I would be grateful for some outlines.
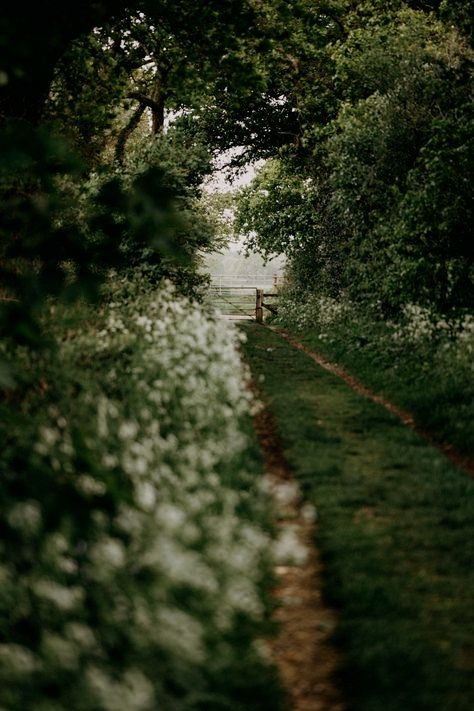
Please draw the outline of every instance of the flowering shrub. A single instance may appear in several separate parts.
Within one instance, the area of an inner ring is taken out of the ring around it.
[[[312,294],[308,298],[300,293],[293,295],[288,288],[280,297],[278,318],[274,322],[288,329],[300,332],[304,342],[344,366],[367,385],[389,397],[394,402],[410,411],[418,422],[441,441],[448,442],[467,456],[474,457],[474,378],[474,314],[461,310],[445,315],[414,303],[406,304],[396,321],[384,318],[380,304],[355,303],[343,297],[339,302]]]
[[[453,358],[459,364],[468,362],[469,369],[472,369],[472,355],[474,351],[474,314],[455,315],[451,317],[443,316],[428,308],[411,303],[405,305],[398,321],[382,320],[375,305],[370,313],[345,298],[339,300],[329,297],[316,294],[309,294],[304,301],[287,291],[282,293],[279,303],[279,314],[275,322],[285,327],[301,330],[312,329],[316,330],[321,341],[330,341],[338,338],[343,331],[349,344],[355,334],[355,344],[364,345],[370,341],[377,343],[380,348],[390,351],[401,350],[425,349],[439,358],[446,358],[452,363]]]
[[[159,709],[274,709],[279,706],[268,683],[272,671],[253,642],[266,628],[267,609],[266,592],[270,561],[266,504],[255,476],[255,458],[245,431],[252,402],[242,385],[243,376],[234,332],[182,298],[178,299],[169,285],[151,294],[145,286],[124,280],[113,292],[98,325],[93,319],[83,331],[66,332],[56,355],[38,383],[35,376],[22,393],[20,385],[4,407],[10,418],[8,430],[2,425],[0,608],[2,631],[0,650],[0,706],[16,711],[103,710],[150,711]],[[25,351],[16,353],[20,363],[39,373],[33,358]]]
[[[437,365],[441,372],[450,373],[458,380],[463,377],[471,378],[474,367],[473,355],[474,351],[474,315],[468,314],[454,315],[450,317],[441,316],[434,311],[416,304],[407,304],[402,311],[402,319],[397,323],[388,322],[389,331],[385,338],[386,342],[389,338],[393,347],[406,351],[413,351]]]
[[[343,297],[335,306],[331,301],[311,294],[308,300],[300,293],[293,294],[287,288],[279,300],[279,313],[275,323],[290,330],[297,331],[306,345],[320,351],[331,360],[341,365],[367,385],[413,415],[417,423],[439,441],[448,443],[471,459],[474,455],[474,358],[474,315],[463,310],[444,315],[415,303],[406,304],[396,321],[385,318],[380,304],[357,303]]]
[[[406,304],[402,311],[402,319],[400,324],[394,325],[394,329],[393,336],[395,340],[409,344],[419,344],[427,341],[431,341],[437,335],[448,333],[453,330],[453,324],[449,324],[447,320],[438,318],[430,309],[421,306],[417,304]]]
[[[313,293],[305,294],[303,303],[301,303],[301,295],[294,297],[290,291],[282,292],[279,302],[279,313],[276,321],[284,326],[302,329],[318,326],[320,330],[320,337],[323,341],[327,336],[326,329],[345,319],[351,309],[351,304],[347,301]]]

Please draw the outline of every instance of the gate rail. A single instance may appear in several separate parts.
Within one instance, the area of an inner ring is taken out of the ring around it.
[[[278,281],[274,278],[273,285],[269,284],[264,288],[247,285],[243,285],[234,283],[225,285],[221,282],[214,281],[209,288],[210,295],[226,304],[222,313],[228,316],[245,317],[249,319],[254,319],[259,323],[263,323],[265,309],[274,314],[278,314],[278,309],[274,301],[278,296]],[[252,291],[255,295],[255,300],[252,299]]]

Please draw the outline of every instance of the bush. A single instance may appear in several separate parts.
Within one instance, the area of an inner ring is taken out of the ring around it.
[[[1,669],[0,706],[13,710],[55,711],[61,709],[142,711],[156,709],[274,709],[279,706],[267,684],[272,673],[253,641],[265,628],[270,558],[266,507],[255,476],[257,464],[246,430],[252,400],[242,386],[242,373],[233,333],[173,292],[169,284],[152,293],[147,286],[124,280],[112,289],[100,316],[87,310],[88,320],[67,329],[68,311],[52,306],[58,340],[57,351],[40,354],[16,347],[17,385],[8,391],[2,404],[1,489]]]
[[[449,442],[468,456],[473,456],[474,389],[473,384],[474,316],[466,310],[456,310],[447,315],[415,303],[405,303],[396,321],[385,318],[381,301],[361,305],[345,297],[338,300],[312,293],[302,295],[288,290],[280,297],[277,324],[301,332],[305,342],[346,367],[366,384],[412,412],[419,425],[428,429],[441,441]]]

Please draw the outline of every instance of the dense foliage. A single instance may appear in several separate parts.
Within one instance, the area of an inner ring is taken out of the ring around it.
[[[441,370],[449,358],[463,376],[471,372],[473,284],[472,207],[469,184],[472,161],[472,12],[458,0],[415,2],[279,0],[103,0],[58,4],[47,0],[26,11],[20,3],[10,3],[0,18],[0,460],[1,471],[0,650],[0,706],[17,711],[190,709],[277,709],[276,685],[254,639],[267,631],[269,551],[267,513],[254,477],[260,468],[247,432],[250,407],[233,339],[197,306],[203,281],[198,269],[201,255],[233,228],[225,220],[228,198],[203,203],[203,181],[212,173],[215,156],[227,150],[231,166],[265,158],[265,166],[239,200],[237,223],[262,255],[285,254],[289,260],[290,291],[281,318],[293,319],[294,295],[308,302],[305,318],[326,340],[325,313],[335,331],[370,314],[380,318],[394,348],[409,350],[414,338],[422,355],[435,351]],[[455,309],[456,315],[444,320],[438,313]]]
[[[327,35],[321,46],[321,30],[299,40],[298,81],[291,84],[287,71],[279,103],[299,113],[299,133],[292,142],[279,149],[276,136],[272,161],[242,195],[239,216],[241,231],[250,234],[251,244],[266,254],[287,253],[296,287],[333,296],[347,291],[355,300],[379,301],[386,311],[396,312],[408,301],[445,310],[474,305],[471,174],[473,162],[472,119],[472,50],[464,34],[465,22],[453,26],[454,7],[443,2],[441,18],[450,16],[449,24],[422,8],[395,2],[384,4],[371,2],[344,11],[342,4],[330,5],[338,20],[339,34]],[[313,29],[318,29],[318,18],[313,18]]]
[[[259,43],[254,3],[238,0],[200,3],[140,0],[41,4],[27,12],[11,3],[0,18],[0,335],[0,531],[0,707],[13,711],[182,709],[278,709],[278,684],[257,640],[268,631],[271,547],[264,496],[256,480],[261,467],[250,432],[251,401],[245,390],[236,339],[196,305],[203,279],[197,272],[201,252],[213,245],[218,217],[202,204],[202,181],[212,170],[212,151],[195,107],[215,96],[218,82],[250,91],[257,79],[243,47]]]
[[[212,96],[218,81],[251,88],[255,77],[241,44],[256,45],[255,7],[240,0],[207,3],[202,9],[184,0],[177,3],[137,0],[131,3],[74,3],[66,10],[56,11],[55,3],[47,2],[24,17],[20,8],[11,5],[0,22],[0,147],[2,151],[1,185],[0,322],[2,335],[34,344],[40,342],[38,313],[49,295],[67,299],[94,295],[108,268],[153,267],[156,280],[167,275],[189,292],[197,286],[197,252],[211,244],[214,230],[199,204],[201,179],[212,170],[210,147],[205,143],[193,114],[196,106]]]
[[[91,309],[81,312],[52,307],[46,320],[60,341],[57,352],[40,357],[19,346],[14,353],[19,385],[1,405],[0,466],[2,473],[0,499],[2,540],[0,569],[1,671],[0,705],[9,709],[117,709],[148,711],[155,709],[274,709],[279,705],[267,687],[271,673],[253,640],[266,629],[271,548],[265,501],[254,472],[260,467],[248,432],[251,401],[243,387],[235,334],[177,295],[170,285],[153,292],[143,280],[116,280],[99,316]]]
[[[414,415],[419,426],[427,430],[441,442],[448,442],[469,457],[474,456],[474,392],[473,369],[474,343],[474,317],[472,313],[460,313],[447,317],[434,310],[411,303],[406,304],[396,319],[388,319],[377,309],[369,309],[366,304],[314,294],[302,305],[295,292],[281,295],[277,323],[286,328],[305,334],[313,348],[326,354],[332,360],[345,365],[351,373],[357,374],[362,381],[382,393]]]

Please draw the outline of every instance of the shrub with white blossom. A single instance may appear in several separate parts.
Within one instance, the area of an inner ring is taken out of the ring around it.
[[[411,412],[419,424],[429,431],[440,441],[449,443],[467,456],[473,457],[474,427],[474,315],[463,308],[446,313],[414,303],[407,303],[395,317],[387,318],[381,303],[358,303],[342,297],[338,300],[311,293],[292,292],[288,287],[280,296],[278,317],[272,322],[287,329],[298,332],[301,339],[311,347],[321,351],[333,361],[343,365],[350,372],[376,391],[383,393],[393,401]]]
[[[190,709],[278,709],[276,685],[268,684],[274,674],[254,641],[267,630],[271,538],[264,495],[258,480],[258,459],[247,431],[252,402],[244,387],[236,333],[182,298],[177,298],[169,285],[151,293],[147,286],[124,281],[116,288],[98,323],[94,318],[80,330],[66,331],[56,354],[35,356],[18,350],[18,363],[43,376],[11,391],[1,408],[11,419],[1,430],[2,440],[0,599],[2,633],[0,647],[0,708],[12,711],[119,711],[182,711]]]
[[[449,318],[442,316],[431,310],[415,304],[407,304],[403,310],[403,317],[400,324],[391,324],[393,339],[409,347],[424,345],[428,347],[439,346],[440,350],[459,363],[468,360],[472,368],[472,355],[474,351],[474,315],[466,313]]]
[[[383,319],[376,304],[370,309],[358,305],[346,298],[336,299],[318,294],[294,295],[289,290],[281,295],[278,318],[274,322],[285,327],[300,330],[312,329],[317,331],[319,340],[324,341],[338,340],[342,333],[349,346],[375,342],[381,348],[392,352],[398,350],[418,351],[427,350],[432,358],[445,360],[447,366],[467,367],[471,372],[473,366],[472,355],[474,351],[474,315],[469,313],[454,314],[450,317],[441,315],[432,309],[411,303],[405,305],[397,321]]]
[[[289,327],[300,329],[311,328],[316,326],[320,327],[320,335],[323,340],[326,335],[326,327],[330,327],[335,323],[345,318],[350,309],[350,304],[345,300],[340,300],[327,296],[313,293],[303,295],[303,302],[300,294],[294,294],[289,290],[282,293],[279,303],[279,312],[277,322]]]

